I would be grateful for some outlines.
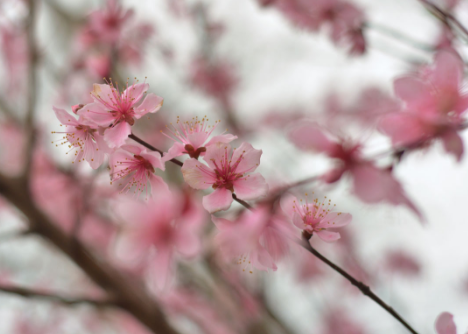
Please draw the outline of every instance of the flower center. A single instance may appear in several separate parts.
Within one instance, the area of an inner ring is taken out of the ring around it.
[[[152,164],[146,159],[139,155],[134,155],[134,158],[139,161],[139,166],[142,167],[148,171],[152,173],[156,172]]]

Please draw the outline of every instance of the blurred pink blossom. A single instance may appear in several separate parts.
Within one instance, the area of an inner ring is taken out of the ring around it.
[[[222,210],[226,210],[230,207],[233,200],[232,193],[236,193],[237,197],[243,200],[252,200],[264,196],[268,190],[268,186],[263,176],[259,173],[250,174],[259,166],[262,151],[254,149],[249,143],[242,143],[239,148],[232,150],[229,144],[219,142],[208,147],[204,159],[207,162],[208,166],[193,158],[186,160],[183,165],[181,170],[185,180],[193,189],[207,189],[211,186],[215,191],[203,198],[203,205],[208,212],[213,213]]]
[[[408,277],[414,277],[418,276],[421,272],[421,266],[419,262],[414,257],[409,254],[401,250],[391,251],[392,252],[387,253],[385,261],[384,260],[385,267],[388,271],[396,273]]]
[[[321,334],[363,334],[367,333],[363,326],[351,317],[345,310],[338,306],[338,307],[329,310],[325,313],[323,318],[325,329]]]
[[[457,334],[457,331],[456,326],[453,320],[453,315],[447,312],[444,312],[440,314],[436,320],[435,327],[437,334]]]

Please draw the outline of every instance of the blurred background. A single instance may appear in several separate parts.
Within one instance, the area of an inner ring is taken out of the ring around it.
[[[313,119],[340,136],[362,141],[369,155],[390,149],[390,140],[377,131],[378,117],[393,108],[393,79],[431,61],[445,34],[443,24],[417,0],[352,0],[362,13],[361,32],[365,41],[365,49],[331,37],[330,25],[315,30],[295,24],[274,2],[250,0],[192,0],[122,1],[112,5],[104,1],[23,0],[0,0],[0,172],[13,179],[21,174],[27,163],[24,156],[30,140],[36,141],[32,169],[32,193],[41,209],[65,230],[72,230],[76,216],[86,217],[78,235],[101,260],[119,266],[115,253],[115,239],[121,228],[112,208],[119,199],[110,186],[106,165],[95,171],[85,164],[73,165],[65,147],[56,147],[58,123],[52,105],[71,111],[72,105],[89,103],[93,83],[103,83],[104,76],[122,84],[135,78],[150,84],[149,91],[165,98],[162,110],[134,126],[134,133],[165,152],[172,144],[160,131],[168,124],[197,116],[222,121],[217,131],[228,130],[239,137],[235,146],[246,140],[263,153],[259,170],[272,188],[324,173],[332,164],[326,156],[298,150],[287,138],[287,130],[298,120]],[[443,310],[453,313],[460,333],[468,330],[468,261],[466,203],[468,196],[468,167],[466,158],[458,162],[437,144],[406,156],[393,171],[410,198],[428,220],[424,226],[407,207],[364,203],[353,195],[348,178],[331,185],[312,183],[294,190],[299,194],[314,191],[316,196],[327,196],[343,211],[353,214],[353,222],[342,230],[342,239],[333,245],[315,241],[316,248],[370,286],[374,292],[400,312],[421,333],[435,333],[434,321]],[[170,324],[182,333],[321,333],[325,334],[406,333],[406,329],[336,273],[298,248],[280,262],[276,272],[228,277],[210,272],[208,250],[193,261],[182,261],[177,265],[171,289],[163,293],[150,291],[168,317]],[[13,286],[42,292],[48,296],[38,297],[19,290],[0,291],[0,333],[149,333],[135,319],[119,309],[72,300],[103,297],[104,292],[52,244],[29,230],[25,215],[0,197],[0,286]],[[461,23],[468,22],[468,2],[461,0],[452,10]],[[174,166],[166,165],[165,177],[173,186],[181,185],[182,177]],[[462,57],[468,57],[462,39],[452,42]],[[206,226],[203,249],[207,250],[213,227]],[[31,110],[35,109],[31,126],[21,126]],[[141,268],[119,268],[139,278]],[[107,14],[111,17],[103,28],[98,20]],[[449,1],[439,1],[440,7],[448,6]],[[65,296],[63,301],[49,295]]]

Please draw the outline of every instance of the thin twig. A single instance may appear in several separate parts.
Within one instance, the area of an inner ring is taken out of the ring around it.
[[[440,20],[451,28],[453,27],[449,24],[451,23],[464,34],[465,40],[466,43],[468,40],[468,29],[464,26],[450,13],[446,12],[436,5],[426,0],[420,0],[432,14],[433,14]]]
[[[111,300],[101,300],[81,298],[70,298],[46,292],[39,291],[33,290],[27,288],[10,286],[0,286],[0,292],[3,292],[20,296],[27,298],[34,298],[46,300],[59,303],[65,305],[69,306],[73,306],[81,304],[87,304],[92,305],[98,307],[116,307],[115,301]]]
[[[368,286],[363,283],[359,281],[349,274],[344,270],[325,257],[316,250],[311,246],[308,237],[303,235],[303,238],[301,242],[298,241],[298,244],[304,248],[319,259],[341,275],[345,278],[353,285],[357,287],[363,294],[367,296],[373,300],[390,314],[396,319],[413,334],[418,334],[393,308],[388,305],[376,295],[374,294]]]

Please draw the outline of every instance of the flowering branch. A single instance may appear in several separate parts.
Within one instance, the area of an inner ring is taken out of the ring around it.
[[[38,291],[25,288],[21,287],[9,286],[0,286],[0,292],[3,292],[20,296],[27,298],[35,298],[59,303],[65,305],[69,306],[73,306],[83,304],[87,304],[92,305],[96,307],[115,307],[116,305],[114,300],[101,300],[81,298],[70,298],[45,292]]]
[[[363,283],[359,281],[349,274],[344,270],[325,257],[312,247],[309,241],[311,235],[305,232],[303,234],[303,238],[302,242],[297,243],[304,248],[316,257],[326,264],[345,278],[353,285],[357,287],[363,294],[367,296],[373,300],[389,313],[396,319],[413,334],[418,334],[396,311],[382,300],[378,296],[374,294],[368,286]]]

